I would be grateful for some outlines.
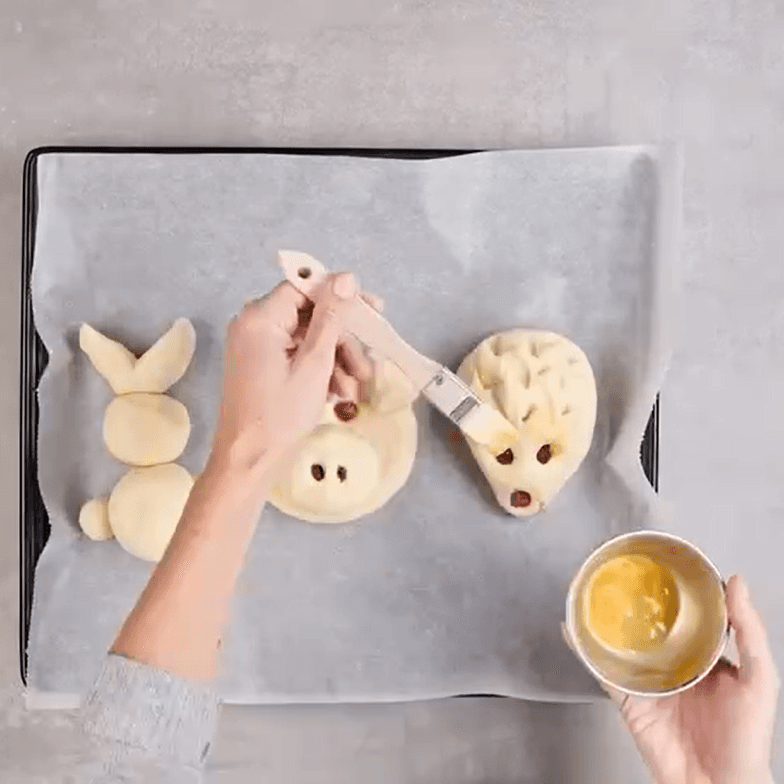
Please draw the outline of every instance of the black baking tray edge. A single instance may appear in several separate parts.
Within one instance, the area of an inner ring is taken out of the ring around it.
[[[29,151],[24,162],[22,192],[22,235],[20,393],[20,429],[19,450],[20,472],[20,594],[19,639],[20,668],[22,683],[27,684],[27,648],[32,607],[35,567],[51,532],[48,516],[41,497],[37,476],[37,440],[39,411],[36,390],[49,356],[34,326],[30,286],[34,257],[38,198],[37,193],[37,164],[39,156],[51,153],[109,153],[178,155],[184,154],[280,154],[422,159],[445,157],[477,152],[472,150],[418,149],[298,148],[268,147],[135,147],[113,146],[47,146]],[[653,488],[658,491],[659,401],[657,396],[642,442],[640,456],[643,469]]]

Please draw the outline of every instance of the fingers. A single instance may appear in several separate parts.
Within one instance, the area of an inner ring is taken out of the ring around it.
[[[735,631],[736,643],[739,655],[739,676],[741,681],[755,688],[778,690],[779,678],[762,619],[752,602],[746,584],[739,575],[735,575],[728,581],[726,591],[728,612],[730,622]]]
[[[360,294],[360,298],[364,301],[374,309],[379,312],[383,311],[385,304],[384,300],[379,296],[364,292]]]
[[[293,372],[307,362],[316,363],[319,367],[329,371],[327,379],[331,376],[336,355],[338,341],[341,336],[342,328],[335,310],[343,300],[348,299],[356,294],[356,284],[352,275],[348,273],[342,273],[331,278],[325,285],[313,309],[313,314],[301,345],[294,360]]]
[[[338,360],[348,374],[361,381],[369,379],[372,374],[372,365],[358,341],[351,335],[344,335],[339,343],[338,352]],[[380,313],[384,306],[383,299],[372,294],[361,292],[358,297]]]
[[[358,401],[359,385],[357,379],[348,373],[337,363],[334,368],[330,383],[329,391],[344,400],[350,400],[354,402]]]
[[[299,313],[308,303],[308,299],[285,280],[264,296],[248,302],[239,317],[243,321],[250,320],[272,327],[273,331],[283,332],[285,336],[291,336],[296,329],[299,322]]]
[[[348,374],[362,381],[369,379],[372,373],[372,366],[364,351],[356,339],[350,335],[345,335],[341,340],[338,349],[338,358],[339,362]]]

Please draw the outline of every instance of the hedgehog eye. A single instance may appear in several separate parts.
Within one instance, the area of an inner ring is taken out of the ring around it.
[[[542,464],[548,463],[552,456],[552,452],[550,444],[544,444],[538,451],[536,456],[538,461]]]
[[[497,462],[503,465],[508,465],[513,462],[514,456],[510,447],[503,452],[496,456]]]

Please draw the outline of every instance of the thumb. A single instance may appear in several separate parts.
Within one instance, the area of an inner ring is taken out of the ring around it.
[[[303,341],[298,351],[291,371],[296,372],[301,366],[314,366],[324,371],[328,380],[334,365],[338,341],[343,331],[341,324],[336,311],[341,301],[352,298],[356,293],[357,287],[354,278],[350,273],[340,273],[330,279],[323,287],[317,300]]]
[[[728,614],[730,622],[735,631],[735,637],[740,659],[739,672],[741,681],[755,688],[777,687],[778,677],[774,660],[770,649],[764,624],[756,608],[752,602],[745,581],[738,575],[734,575],[728,582],[726,590]]]

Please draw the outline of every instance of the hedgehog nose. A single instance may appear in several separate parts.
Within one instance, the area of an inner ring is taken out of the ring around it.
[[[512,507],[521,508],[528,507],[531,503],[532,499],[530,493],[522,490],[516,490],[512,492],[510,500]]]

